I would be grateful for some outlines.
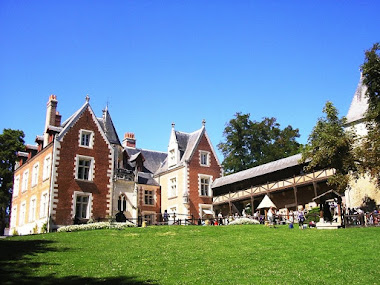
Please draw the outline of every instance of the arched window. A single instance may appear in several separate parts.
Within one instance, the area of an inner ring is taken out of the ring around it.
[[[121,212],[126,211],[127,206],[126,199],[127,199],[125,195],[123,194],[121,194],[118,199],[118,211]]]

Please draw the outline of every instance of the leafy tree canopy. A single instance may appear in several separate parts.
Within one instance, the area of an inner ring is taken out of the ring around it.
[[[275,118],[265,118],[260,122],[250,120],[250,114],[243,114],[239,112],[226,124],[223,134],[225,141],[218,144],[218,148],[222,153],[224,157],[223,166],[226,174],[230,174],[269,162],[293,155],[300,151],[300,145],[296,140],[299,136],[299,129],[294,129],[289,125],[281,131],[280,125]]]
[[[8,129],[4,129],[2,134],[0,134],[0,234],[2,234],[4,229],[4,224],[6,212],[4,211],[9,207],[11,198],[13,183],[13,175],[15,164],[17,157],[16,152],[24,149],[24,135],[23,131],[17,130]]]
[[[380,107],[380,44],[376,42],[371,49],[365,52],[365,60],[361,68],[362,70],[363,82],[367,87],[366,95],[368,99],[368,109],[366,113],[366,123],[368,132],[367,136],[362,139],[362,144],[357,149],[358,158],[360,158],[360,170],[364,173],[369,173],[373,179],[375,179],[380,187]]]
[[[328,184],[336,190],[343,193],[348,184],[349,178],[348,173],[356,173],[356,168],[353,151],[354,134],[348,131],[345,131],[344,126],[346,121],[345,117],[339,118],[337,110],[331,102],[327,102],[323,110],[325,117],[319,118],[308,139],[308,144],[303,151],[303,161],[311,160],[306,168],[307,171],[318,169],[330,168],[334,168],[337,173],[329,179]]]

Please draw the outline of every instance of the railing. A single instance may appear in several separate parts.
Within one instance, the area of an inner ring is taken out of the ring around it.
[[[196,224],[196,221],[193,215],[183,214],[178,214],[174,213],[169,215],[167,220],[164,219],[163,214],[159,213],[157,213],[153,214],[141,215],[136,218],[130,218],[126,220],[130,221],[138,226],[142,226],[144,221],[146,225],[192,225]]]
[[[122,179],[128,181],[134,181],[134,175],[133,171],[125,169],[119,168],[118,168],[114,176],[115,180]]]
[[[344,215],[344,222],[346,227],[369,226],[379,226],[380,224],[380,214],[378,213],[369,213],[363,214],[365,213],[361,214],[349,215]]]

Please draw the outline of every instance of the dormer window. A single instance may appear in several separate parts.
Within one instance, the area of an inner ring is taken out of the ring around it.
[[[81,147],[89,148],[93,148],[94,133],[92,131],[86,130],[80,130],[80,142],[79,142]]]
[[[176,157],[176,153],[175,149],[171,149],[170,151],[169,149],[169,167],[174,166],[176,165],[177,161]]]
[[[200,165],[203,166],[210,166],[209,152],[204,151],[200,151]]]

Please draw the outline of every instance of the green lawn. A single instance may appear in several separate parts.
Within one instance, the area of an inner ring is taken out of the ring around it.
[[[275,229],[257,225],[206,227],[198,226],[168,226],[141,228],[129,228],[122,230],[100,230],[15,237],[0,240],[0,284],[6,284],[235,284],[380,284],[380,228],[356,228],[335,230],[295,229],[291,230],[284,226]]]

